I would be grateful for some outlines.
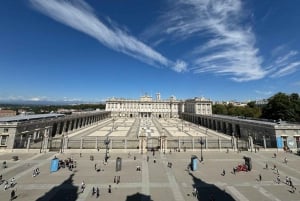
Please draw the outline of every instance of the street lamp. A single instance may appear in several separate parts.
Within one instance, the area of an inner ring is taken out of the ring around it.
[[[202,151],[204,142],[203,141],[202,137],[201,135],[200,142],[199,142],[201,146],[201,163],[203,160],[203,152]]]
[[[109,147],[108,146],[110,142],[110,138],[109,140],[108,137],[104,140],[104,145],[106,146],[105,159],[106,164],[107,162],[107,161],[109,157]]]

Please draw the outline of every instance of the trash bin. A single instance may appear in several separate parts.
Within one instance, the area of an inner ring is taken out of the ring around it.
[[[198,162],[198,160],[197,156],[194,156],[194,154],[191,158],[191,170],[193,171],[197,170],[198,163],[197,165]]]
[[[116,162],[116,171],[121,171],[122,161],[123,160],[119,157],[117,157]]]

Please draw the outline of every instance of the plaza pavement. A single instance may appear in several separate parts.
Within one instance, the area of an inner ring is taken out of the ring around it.
[[[200,159],[200,152],[182,152],[162,153],[156,152],[154,157],[151,152],[142,155],[131,149],[131,157],[123,151],[120,153],[113,150],[110,155],[107,166],[103,164],[104,152],[84,152],[80,158],[79,153],[58,153],[54,152],[44,153],[0,153],[0,160],[1,164],[5,159],[8,163],[8,168],[0,170],[3,178],[9,180],[15,176],[17,183],[17,200],[37,200],[41,201],[60,200],[70,200],[91,201],[95,200],[110,201],[180,201],[209,200],[212,196],[218,201],[228,201],[232,200],[249,201],[300,201],[300,174],[299,169],[300,165],[299,156],[279,151],[276,158],[271,157],[275,151],[243,152],[239,153],[231,151],[227,152],[221,151],[203,150],[204,161],[198,164],[198,170],[192,171],[186,170],[192,155],[197,155]],[[66,159],[70,157],[77,161],[77,166],[73,171],[63,168],[56,172],[50,174],[50,161],[55,155],[60,159]],[[233,167],[244,163],[243,156],[248,156],[252,158],[253,169],[249,172],[237,172],[235,176],[232,172]],[[3,185],[0,185],[0,201],[9,200],[11,189],[4,191]],[[295,193],[290,192],[291,188],[283,182],[286,176],[291,177],[294,185],[297,189]],[[271,169],[275,163],[278,168],[282,182],[278,185],[275,181],[277,174]],[[92,197],[91,190],[93,186],[100,188],[100,198]],[[120,172],[115,171],[117,157],[122,157],[122,168]],[[32,177],[32,170],[38,166],[41,173],[36,177]],[[84,192],[80,194],[80,187],[82,180],[87,184]],[[112,183],[114,176],[120,176],[121,180],[119,184]],[[192,196],[192,191],[195,186],[199,192],[198,198]],[[104,171],[97,172],[93,169],[96,162]],[[18,155],[21,160],[15,161],[11,160],[12,155]],[[108,194],[108,185],[112,185],[112,193]],[[284,156],[288,158],[288,164],[283,163]],[[141,166],[142,171],[136,171],[136,165]],[[258,181],[258,174],[262,174],[262,182]],[[168,161],[173,164],[172,168],[167,167]],[[90,161],[90,155],[94,155],[94,161]],[[225,176],[221,175],[223,168],[226,172]],[[266,162],[270,168],[265,169]],[[149,161],[145,160],[149,155]]]

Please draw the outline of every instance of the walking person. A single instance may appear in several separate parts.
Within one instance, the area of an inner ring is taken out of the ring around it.
[[[284,159],[284,163],[287,164],[287,161],[288,163],[286,156]]]
[[[277,179],[277,183],[280,184],[280,176],[278,174]]]
[[[8,188],[8,181],[5,181],[4,184],[4,190],[7,190]]]
[[[94,186],[92,189],[92,196],[94,196],[96,191]]]
[[[96,197],[97,199],[100,195],[100,191],[98,187],[96,189]]]
[[[109,193],[111,193],[111,185],[109,185],[108,192]]]
[[[259,179],[260,183],[262,180],[262,176],[263,175],[259,174]]]
[[[225,176],[225,169],[223,169],[222,174],[222,176]]]
[[[83,193],[85,188],[85,184],[84,181],[82,181],[81,186],[81,192]]]
[[[196,186],[193,190],[193,196],[197,198],[197,194],[198,194]]]
[[[10,200],[12,201],[15,197],[15,190],[14,188],[11,192],[11,195]]]

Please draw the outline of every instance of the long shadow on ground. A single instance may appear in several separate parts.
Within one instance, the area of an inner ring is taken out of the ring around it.
[[[35,201],[76,201],[78,197],[78,187],[73,185],[73,179],[74,173],[70,175],[68,179],[67,179],[62,183],[60,185],[53,188],[46,193],[41,197],[40,197]]]
[[[153,201],[150,196],[138,193],[128,196],[127,197],[125,201]]]
[[[189,174],[192,178],[194,183],[192,187],[197,189],[197,199],[203,201],[203,200],[212,201],[220,200],[221,201],[235,201],[235,199],[229,194],[224,190],[222,190],[218,187],[212,184],[209,184],[196,177],[190,172],[189,173]]]

